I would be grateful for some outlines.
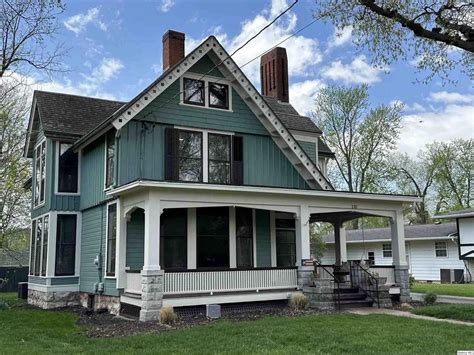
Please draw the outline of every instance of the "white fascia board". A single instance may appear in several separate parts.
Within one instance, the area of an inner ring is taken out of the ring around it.
[[[421,241],[442,240],[452,240],[452,237],[448,236],[438,236],[440,237],[435,237],[425,238],[421,237],[415,238],[406,238],[405,236],[405,242],[414,241]],[[377,240],[369,240],[361,241],[363,240],[351,241],[346,241],[346,243],[351,244],[358,244],[379,243],[390,242],[393,240],[391,239],[379,239]],[[324,242],[327,244],[332,245],[335,243],[332,241],[330,242]]]
[[[217,191],[238,192],[247,192],[259,194],[286,195],[314,197],[324,197],[346,199],[352,200],[356,199],[361,200],[367,200],[393,202],[408,203],[421,202],[421,198],[415,196],[393,195],[370,194],[335,191],[308,190],[304,190],[281,188],[259,187],[253,186],[219,185],[196,183],[186,183],[158,181],[148,181],[141,180],[107,191],[106,195],[118,195],[129,192],[138,188],[163,188],[187,190]]]
[[[473,218],[474,216],[474,212],[471,212],[467,213],[454,213],[443,215],[439,215],[433,216],[433,218],[440,219],[446,219],[465,218]]]
[[[310,159],[293,136],[265,101],[261,95],[213,35],[211,36],[189,54],[172,70],[139,97],[111,123],[118,130],[124,126],[147,106],[203,57],[212,51],[217,59],[210,57],[212,61],[216,60],[227,73],[226,79],[231,82],[233,87],[245,101],[254,114],[269,132],[275,142],[297,170],[311,187],[315,189],[320,188],[327,191],[334,190],[331,184],[321,172],[317,164]]]

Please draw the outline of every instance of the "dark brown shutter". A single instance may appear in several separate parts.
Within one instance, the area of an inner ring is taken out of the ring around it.
[[[237,185],[243,185],[243,136],[233,136],[232,143],[232,166],[231,170],[232,172],[232,184]]]
[[[170,181],[178,181],[178,168],[179,170],[178,161],[178,130],[170,127],[166,127],[165,130],[165,180]]]

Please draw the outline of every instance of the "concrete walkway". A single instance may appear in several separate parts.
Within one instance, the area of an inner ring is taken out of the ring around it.
[[[437,302],[439,303],[460,304],[474,304],[474,297],[463,297],[459,296],[443,295],[437,295]],[[423,297],[425,296],[425,293],[417,293],[411,292],[410,295],[413,301],[423,301]]]
[[[352,314],[363,315],[380,314],[396,316],[410,318],[415,319],[424,320],[454,324],[470,326],[474,326],[474,323],[470,322],[461,321],[448,319],[443,319],[426,316],[413,314],[409,312],[397,310],[390,309],[376,308],[355,308],[351,309],[348,309],[347,312]]]

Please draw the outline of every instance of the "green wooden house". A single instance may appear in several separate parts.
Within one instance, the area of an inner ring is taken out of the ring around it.
[[[287,57],[284,48],[277,48],[261,57],[261,93],[253,86],[215,37],[211,36],[185,56],[183,33],[168,31],[163,37],[163,74],[128,103],[47,92],[35,91],[25,146],[25,156],[32,159],[32,229],[29,286],[29,302],[44,308],[81,304],[90,307],[108,307],[111,312],[136,312],[142,320],[155,320],[162,305],[187,306],[286,299],[306,285],[313,270],[310,252],[310,222],[329,221],[336,226],[337,263],[345,262],[344,222],[367,214],[391,218],[395,275],[407,296],[402,207],[417,200],[413,197],[339,192],[334,190],[326,175],[326,164],[333,154],[321,139],[322,133],[309,118],[301,116],[289,103]]]

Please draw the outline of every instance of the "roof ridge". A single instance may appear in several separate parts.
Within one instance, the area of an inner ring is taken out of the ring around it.
[[[58,95],[75,97],[88,99],[104,101],[126,104],[129,101],[123,101],[115,100],[100,98],[89,96],[73,94],[58,92],[52,91],[38,90],[34,90],[34,94],[38,93],[42,93]]]

